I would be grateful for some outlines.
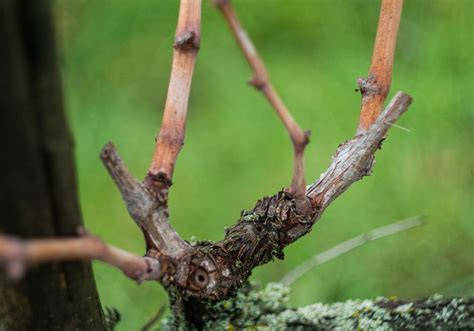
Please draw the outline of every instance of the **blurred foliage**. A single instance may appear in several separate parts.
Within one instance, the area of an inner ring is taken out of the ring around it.
[[[291,303],[295,305],[359,298],[396,295],[406,297],[428,296],[436,292],[448,295],[474,295],[473,158],[472,151],[473,135],[473,2],[469,0],[443,1],[406,1],[400,28],[391,95],[401,88],[414,97],[414,104],[398,124],[411,129],[409,133],[393,128],[378,157],[373,175],[356,184],[330,207],[311,233],[286,249],[286,259],[256,269],[251,279],[265,283],[278,280],[304,260],[346,239],[374,228],[414,215],[426,215],[427,225],[365,246],[309,272],[292,287]],[[55,0],[56,19],[64,68],[65,99],[75,139],[81,201],[86,227],[109,242],[139,254],[145,252],[142,235],[128,215],[117,190],[98,158],[101,146],[112,139],[136,177],[143,177],[150,162],[166,96],[179,1],[127,0]],[[245,84],[251,73],[223,19],[208,0],[203,0],[202,43],[196,66],[190,102],[185,145],[178,160],[170,200],[171,222],[183,237],[216,240],[223,237],[223,228],[234,223],[241,209],[250,209],[258,198],[275,192],[289,183],[292,171],[291,145],[282,125],[262,96]],[[368,74],[380,2],[333,0],[263,1],[235,0],[236,10],[263,58],[276,87],[299,123],[313,131],[306,159],[307,179],[314,180],[326,168],[337,145],[354,134],[360,106],[360,94],[354,92],[356,78]],[[160,285],[148,283],[138,286],[110,267],[97,263],[94,267],[103,305],[116,307],[124,317],[118,330],[133,330],[150,318],[167,298]]]

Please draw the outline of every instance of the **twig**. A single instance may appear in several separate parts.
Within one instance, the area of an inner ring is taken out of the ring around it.
[[[371,66],[367,78],[359,78],[358,83],[362,96],[362,103],[358,131],[360,133],[366,130],[375,122],[382,110],[384,102],[390,89],[396,43],[400,20],[401,13],[403,5],[403,0],[382,0],[378,25]]]
[[[114,246],[108,245],[98,238],[93,236],[88,235],[76,238],[63,238],[28,240],[22,240],[12,237],[0,235],[0,265],[4,265],[7,272],[11,277],[16,279],[22,276],[26,267],[46,262],[55,262],[75,260],[99,260],[120,269],[126,276],[140,283],[145,280],[152,279],[159,279],[161,275],[161,269],[158,260],[142,257],[128,252]]]
[[[200,42],[201,0],[181,0],[173,54],[173,62],[166,103],[161,128],[156,141],[156,146],[150,167],[143,184],[134,179],[119,156],[113,144],[107,143],[102,150],[101,159],[117,185],[127,206],[129,213],[144,233],[147,243],[147,248],[157,249],[160,253],[173,258],[183,255],[189,246],[176,232],[169,224],[167,202],[169,189],[176,160],[184,141],[186,116],[194,66]]]
[[[162,317],[167,308],[165,305],[162,305],[159,309],[157,313],[142,327],[141,331],[148,331],[152,329],[152,328]]]
[[[200,44],[201,0],[181,0],[178,23],[175,38],[172,69],[161,129],[156,142],[156,146],[152,161],[146,180],[161,187],[163,181],[166,186],[170,186],[176,160],[184,142],[186,116],[194,66]]]
[[[319,254],[304,262],[285,275],[280,282],[287,286],[289,286],[305,274],[315,267],[334,259],[371,241],[377,240],[385,237],[405,231],[423,224],[423,220],[419,215],[408,219],[390,224],[370,231],[343,242]]]
[[[294,171],[290,191],[295,197],[299,197],[304,196],[305,189],[304,166],[304,151],[305,147],[309,141],[309,131],[305,132],[301,129],[288,110],[269,80],[267,71],[252,42],[238,20],[229,0],[216,0],[215,3],[222,13],[226,20],[237,42],[253,71],[254,77],[249,83],[257,89],[261,91],[274,108],[287,130],[293,144],[294,152]]]
[[[390,125],[393,127],[397,128],[406,132],[411,132],[411,130],[402,126],[392,123],[388,122],[386,123]]]

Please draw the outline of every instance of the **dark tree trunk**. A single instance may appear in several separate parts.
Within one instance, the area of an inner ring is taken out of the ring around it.
[[[74,167],[73,144],[65,116],[59,67],[55,49],[55,42],[51,6],[48,0],[0,0],[0,101],[2,154],[1,169],[0,232],[27,238],[69,236],[74,235],[82,222],[76,192],[76,179]],[[32,268],[21,282],[12,282],[0,273],[0,330],[106,330],[104,318],[91,268],[90,263],[73,262],[75,263],[47,264]]]

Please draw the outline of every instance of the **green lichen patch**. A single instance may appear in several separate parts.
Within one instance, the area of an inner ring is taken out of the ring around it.
[[[406,301],[398,298],[377,298],[373,300],[351,300],[329,304],[318,303],[298,308],[292,308],[288,306],[289,288],[277,283],[271,283],[261,290],[255,285],[248,284],[238,291],[234,297],[214,304],[209,303],[207,307],[207,315],[204,319],[204,330],[351,330],[379,330],[420,329],[448,330],[457,329],[474,329],[474,299],[458,298],[446,298],[436,295],[424,300]],[[163,327],[170,326],[169,321]]]

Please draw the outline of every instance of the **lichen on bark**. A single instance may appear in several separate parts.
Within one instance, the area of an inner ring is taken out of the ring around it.
[[[232,298],[216,303],[207,303],[205,309],[202,330],[336,330],[398,330],[403,329],[454,330],[470,330],[474,328],[474,298],[447,298],[440,295],[435,295],[429,298],[409,301],[393,297],[389,298],[379,297],[372,300],[351,300],[329,304],[319,303],[297,308],[290,307],[288,303],[289,299],[290,289],[278,283],[269,283],[265,288],[260,289],[254,284],[247,283]],[[165,330],[174,330],[179,327],[189,329],[189,325],[178,325],[174,319],[171,317],[163,321],[161,327]]]

